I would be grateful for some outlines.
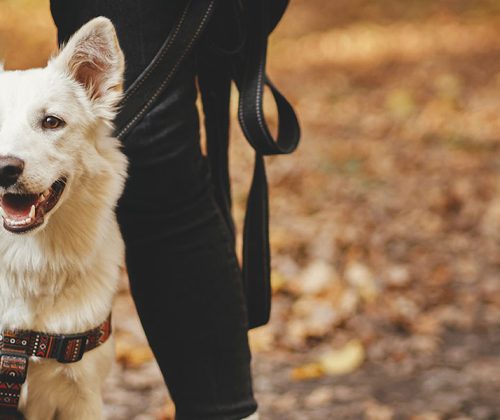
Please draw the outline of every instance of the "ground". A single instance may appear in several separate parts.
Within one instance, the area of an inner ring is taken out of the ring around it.
[[[296,107],[303,129],[302,145],[294,155],[267,159],[271,192],[271,243],[273,251],[273,313],[270,325],[251,332],[255,387],[263,419],[500,419],[500,201],[500,120],[498,116],[500,83],[500,2],[496,0],[397,1],[393,0],[294,0],[271,41],[268,73]],[[118,359],[105,394],[108,419],[171,419],[174,407],[166,401],[166,389],[140,329],[124,280],[115,310]],[[22,0],[23,8],[4,0],[0,4],[0,48],[11,68],[42,64],[53,47],[54,31],[50,23],[45,2]],[[236,219],[241,222],[253,156],[233,123],[232,168]],[[20,23],[28,7],[37,17],[29,27]],[[272,102],[267,104],[271,123],[276,122]]]

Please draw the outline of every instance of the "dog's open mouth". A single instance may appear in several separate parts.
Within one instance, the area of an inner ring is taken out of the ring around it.
[[[39,194],[19,194],[7,193],[0,197],[0,212],[3,218],[3,225],[6,230],[15,233],[20,233],[29,231],[43,224],[44,220],[44,215],[54,208],[61,196],[66,184],[66,178],[59,178],[51,187]]]

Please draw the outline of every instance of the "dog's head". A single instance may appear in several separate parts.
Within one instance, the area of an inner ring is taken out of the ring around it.
[[[113,26],[108,19],[100,17],[94,19],[82,27],[69,41],[56,57],[51,60],[45,68],[22,71],[0,71],[0,204],[4,230],[15,234],[29,232],[35,234],[47,225],[50,218],[66,207],[72,208],[74,213],[84,214],[90,212],[85,206],[95,206],[98,198],[112,208],[120,195],[125,174],[126,161],[119,149],[119,142],[111,136],[112,123],[117,105],[121,97],[124,66],[124,61]]]

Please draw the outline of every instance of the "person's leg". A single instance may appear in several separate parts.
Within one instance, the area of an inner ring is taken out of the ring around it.
[[[247,417],[256,411],[250,375],[250,353],[248,348],[246,311],[243,297],[241,276],[228,230],[214,201],[205,160],[200,151],[198,117],[195,105],[196,96],[194,58],[190,57],[164,94],[136,128],[125,138],[124,147],[130,161],[129,178],[118,211],[119,219],[126,245],[127,266],[133,294],[143,325],[175,403],[179,420],[235,420]],[[174,20],[172,16],[185,1],[118,1],[89,0],[76,3],[59,0],[52,0],[51,6],[61,41],[65,40],[82,24],[93,16],[105,15],[115,23],[121,45],[125,52],[128,65],[126,85],[130,84],[148,63],[165,38]]]

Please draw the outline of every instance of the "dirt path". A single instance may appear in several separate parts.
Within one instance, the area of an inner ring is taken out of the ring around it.
[[[294,365],[300,362],[301,357],[291,358],[286,355],[258,355],[256,362],[256,388],[262,408],[263,419],[305,419],[312,420],[337,419],[419,419],[423,420],[446,419],[500,419],[500,356],[498,350],[500,342],[500,328],[493,329],[476,333],[452,332],[445,334],[438,356],[424,357],[404,363],[368,363],[360,370],[348,376],[332,378],[327,377],[312,381],[296,382],[290,380],[290,373]]]

